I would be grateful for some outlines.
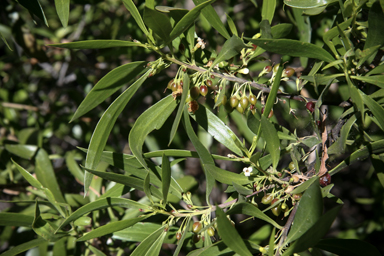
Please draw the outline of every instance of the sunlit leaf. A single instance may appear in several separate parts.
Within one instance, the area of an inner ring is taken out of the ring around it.
[[[131,256],[143,256],[145,255],[150,251],[151,247],[155,242],[162,234],[164,231],[165,233],[164,226],[162,226],[154,232],[141,242],[137,248],[132,252]]]
[[[63,27],[67,27],[68,23],[69,16],[70,0],[55,0],[55,4],[56,10]]]
[[[140,43],[130,41],[116,40],[87,40],[85,41],[79,41],[67,43],[53,44],[49,44],[49,46],[64,48],[69,49],[101,49],[117,47],[126,47],[139,46],[144,47],[144,45]]]
[[[261,128],[263,136],[263,138],[266,142],[267,146],[266,144],[268,150],[271,155],[273,168],[275,168],[276,169],[279,162],[280,156],[280,141],[277,134],[276,130],[272,123],[263,115],[262,114],[261,121]]]
[[[132,16],[135,20],[140,29],[143,31],[145,35],[148,35],[149,33],[146,27],[145,26],[141,16],[132,0],[122,0],[125,6],[131,14]]]
[[[284,0],[284,4],[285,4],[292,7],[305,9],[306,8],[314,8],[329,4],[331,3],[339,1],[337,0]]]
[[[216,66],[216,64],[229,59],[237,55],[245,46],[242,40],[238,37],[234,35],[226,41],[223,46],[220,52],[216,58],[213,62],[211,66],[211,69]]]

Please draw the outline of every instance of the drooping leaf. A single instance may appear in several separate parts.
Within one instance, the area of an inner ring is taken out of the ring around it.
[[[218,31],[221,35],[227,39],[231,38],[230,37],[230,36],[224,25],[221,21],[220,18],[213,7],[209,5],[202,10],[202,14],[208,21],[212,27]],[[208,1],[209,0],[193,0],[196,6],[197,5],[201,4]]]
[[[316,45],[308,43],[295,40],[287,39],[258,39],[244,38],[247,40],[268,51],[276,53],[283,55],[288,55],[294,57],[305,57],[319,59],[327,62],[331,62],[335,60],[327,51],[320,47]]]
[[[152,130],[156,129],[160,129],[164,123],[168,118],[176,107],[178,103],[173,98],[171,94],[158,102],[150,108],[145,111],[136,121],[129,135],[129,145],[132,152],[140,163],[144,167],[148,169],[147,165],[142,155],[142,148],[144,141],[146,137]]]
[[[224,243],[231,249],[235,252],[243,256],[252,256],[252,254],[247,248],[243,240],[226,216],[226,215],[221,208],[217,207],[216,212],[218,228],[218,232]]]
[[[171,181],[171,169],[169,161],[167,157],[163,153],[162,160],[162,191],[164,203],[166,203],[169,189]]]
[[[138,222],[143,220],[149,217],[150,216],[143,216],[136,218],[123,220],[109,223],[93,230],[87,233],[78,239],[76,240],[79,241],[84,241],[99,237],[116,232],[129,227],[137,223]]]
[[[65,226],[86,214],[90,214],[89,213],[97,210],[104,209],[109,207],[118,206],[124,208],[130,208],[141,209],[145,211],[149,210],[152,208],[149,206],[129,199],[121,198],[103,198],[105,199],[100,199],[87,204],[81,207],[74,212],[69,216],[67,217],[63,223],[61,223],[58,229],[60,229]]]
[[[99,163],[102,153],[108,139],[110,133],[117,119],[120,114],[124,109],[132,97],[138,89],[146,79],[150,73],[149,71],[145,74],[121,94],[108,108],[104,113],[100,119],[92,135],[87,153],[85,165],[86,168],[95,169]],[[84,179],[84,184],[85,194],[89,193],[88,192],[89,186],[92,180],[93,175],[86,171]]]
[[[209,110],[202,105],[199,104],[199,109],[191,117],[195,119],[197,123],[211,135],[219,142],[236,154],[242,156],[243,154],[237,145],[236,141],[241,143],[237,136],[233,132],[229,127],[224,124],[224,122]]]
[[[261,128],[264,140],[265,140],[267,145],[266,145],[268,150],[271,155],[273,168],[276,169],[280,158],[280,141],[277,134],[276,130],[272,123],[263,115],[262,114],[261,121]]]
[[[71,120],[72,121],[80,117],[88,112],[98,105],[118,90],[125,84],[130,82],[132,80],[138,75],[142,74],[142,73],[148,69],[144,68],[146,62],[141,61],[139,62],[134,62],[126,64],[116,68],[103,77],[92,89],[85,98],[82,102],[77,110]]]
[[[144,45],[140,43],[130,41],[116,40],[88,40],[84,41],[79,41],[67,43],[53,44],[49,44],[48,46],[58,47],[62,48],[71,49],[101,49],[117,47],[128,47],[137,46],[144,47]]]
[[[68,23],[69,16],[70,0],[55,0],[55,4],[56,10],[63,27],[67,27]]]
[[[355,239],[347,239],[332,238],[328,239],[324,239],[317,243],[315,247],[341,256],[356,256],[365,255],[380,256],[380,254],[376,247],[371,244],[361,240]]]
[[[189,26],[193,24],[196,19],[199,15],[202,9],[214,2],[215,0],[209,0],[200,4],[199,4],[187,13],[174,27],[171,32],[169,36],[169,41],[165,42],[167,43],[173,40],[187,30]]]
[[[215,163],[210,153],[205,147],[199,140],[192,128],[190,121],[190,119],[187,108],[184,108],[184,123],[185,129],[189,138],[194,146],[199,156],[206,179],[206,200],[209,205],[209,196],[213,188],[215,180],[211,173],[212,169],[216,168]]]
[[[144,34],[148,36],[149,33],[146,27],[145,26],[141,16],[132,0],[122,0],[125,6],[131,14],[132,16],[135,20],[140,29],[142,30]]]
[[[265,221],[269,223],[275,227],[279,229],[283,228],[278,224],[275,221],[265,214],[257,207],[247,202],[242,202],[240,203],[236,203],[227,213],[228,215],[237,214],[244,214],[246,215],[255,217]]]
[[[323,209],[322,196],[318,179],[312,183],[310,187],[307,189],[298,203],[298,208],[291,228],[286,240],[285,239],[285,244],[291,243],[299,238],[304,235],[304,233],[312,227],[320,217],[322,213]]]
[[[229,59],[237,55],[245,46],[242,40],[238,37],[234,35],[226,41],[223,46],[220,52],[216,58],[213,62],[210,68],[211,69],[216,66],[216,64]]]

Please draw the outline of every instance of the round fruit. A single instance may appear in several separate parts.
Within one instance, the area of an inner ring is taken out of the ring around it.
[[[194,222],[193,227],[192,225],[192,230],[194,233],[198,233],[202,228],[202,224],[199,222]]]
[[[237,106],[239,102],[239,100],[235,95],[231,97],[230,100],[230,106],[233,108],[237,107]]]
[[[208,87],[206,85],[202,85],[201,87],[200,85],[200,94],[205,97],[208,93]]]
[[[213,83],[211,79],[210,81],[209,78],[206,82],[206,84],[210,87],[211,87]]]
[[[291,77],[295,72],[296,71],[292,68],[288,68],[284,69],[283,73],[283,77]]]
[[[300,194],[294,194],[293,196],[294,200],[299,201],[301,199],[302,195],[302,193],[298,193]]]
[[[281,206],[279,205],[271,209],[272,213],[276,216],[279,216],[281,212]]]
[[[172,90],[172,86],[174,83],[174,79],[173,79],[169,81],[167,87],[167,88]]]
[[[200,235],[196,234],[194,234],[192,238],[193,243],[198,243],[200,239]]]
[[[209,227],[211,228],[208,228],[207,232],[209,236],[214,236],[215,235],[215,231],[213,227]]]
[[[193,99],[197,99],[198,98],[200,94],[200,90],[199,88],[194,86],[194,88],[193,86],[190,90],[190,94]]]
[[[182,233],[181,232],[177,232],[176,235],[177,240],[180,240],[182,236]]]
[[[320,184],[323,188],[324,187],[330,184],[331,182],[331,177],[329,173],[327,171],[327,173],[320,177]]]
[[[285,212],[289,210],[288,205],[286,203],[282,203],[281,205],[281,209]]]
[[[173,82],[171,85],[171,89],[173,92],[177,91],[178,87],[177,83]]]
[[[295,164],[292,162],[290,162],[288,167],[291,171],[295,169]]]
[[[249,100],[248,97],[244,96],[240,99],[240,103],[243,109],[247,109],[249,104]]]
[[[237,111],[242,114],[244,113],[244,109],[241,104],[240,102],[239,102],[236,108]]]
[[[213,79],[215,78],[215,76],[211,74],[210,78],[211,76],[211,79]]]
[[[266,204],[271,204],[271,203],[273,199],[272,195],[268,194],[267,194],[262,198],[261,203],[268,205]]]
[[[309,110],[312,114],[314,111],[315,107],[315,103],[313,102],[307,102],[306,105],[307,110]]]
[[[251,95],[250,94],[249,99],[250,104],[255,105],[256,105],[257,101],[257,99],[255,95]]]

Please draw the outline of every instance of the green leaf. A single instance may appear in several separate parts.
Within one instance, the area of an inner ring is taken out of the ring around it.
[[[217,57],[213,62],[210,68],[211,69],[216,66],[216,64],[229,59],[237,55],[244,47],[245,49],[245,45],[242,40],[238,37],[234,35],[226,41]]]
[[[303,42],[310,43],[311,41],[311,32],[312,30],[310,20],[308,16],[304,16],[303,14],[303,10],[301,9],[296,8],[292,8],[292,10],[296,23],[299,33],[298,33],[300,41]],[[300,60],[301,64],[304,68],[306,67],[308,62],[308,58],[302,57],[300,57]]]
[[[190,117],[189,117],[187,108],[185,106],[184,111],[184,124],[187,134],[195,148],[199,156],[206,179],[206,201],[209,205],[209,196],[213,188],[214,184],[214,178],[211,173],[212,169],[216,168],[215,163],[210,153],[199,140],[192,128],[190,121]]]
[[[166,203],[169,189],[171,181],[171,169],[170,165],[169,160],[165,155],[163,152],[162,161],[162,191],[164,203]]]
[[[49,26],[43,10],[38,0],[18,0],[17,2],[27,9],[29,11],[33,19],[33,15],[36,15],[39,19],[43,21],[48,28]]]
[[[318,179],[317,178],[306,191],[298,203],[297,210],[292,226],[286,240],[285,239],[285,244],[288,244],[296,240],[302,236],[308,230],[313,226],[320,217],[323,210],[322,195]]]
[[[150,73],[149,71],[145,74],[121,94],[108,108],[104,113],[100,119],[92,135],[87,153],[85,164],[85,168],[95,169],[99,163],[102,153],[108,139],[110,133],[117,119],[120,114],[124,109],[132,97],[138,89],[146,79]],[[93,176],[88,172],[85,173],[84,184],[85,194],[87,194]]]
[[[109,207],[118,206],[124,208],[128,208],[141,209],[145,211],[150,210],[151,210],[151,207],[147,205],[139,203],[135,201],[129,199],[121,198],[102,198],[104,199],[99,199],[83,206],[78,209],[69,216],[66,218],[64,222],[60,224],[58,230],[67,225],[71,222],[76,220],[84,215],[97,210],[104,209]]]
[[[176,107],[178,103],[173,98],[171,94],[161,100],[151,107],[144,112],[136,121],[129,135],[129,145],[132,152],[140,163],[144,167],[149,171],[146,163],[142,155],[142,148],[144,141],[146,137],[152,130],[156,129],[160,129],[164,123],[168,118]]]
[[[126,64],[116,68],[111,71],[106,75],[95,85],[82,102],[72,118],[71,122],[76,119],[85,114],[94,108],[118,90],[125,84],[136,78],[137,75],[147,70],[144,66],[147,62],[141,61],[139,62],[134,62]]]
[[[172,30],[172,27],[169,19],[166,15],[147,7],[145,7],[144,14],[143,18],[145,23],[155,34],[159,36],[162,41],[166,42],[170,42],[170,34]]]
[[[380,125],[380,127],[383,131],[384,129],[384,110],[382,106],[370,97],[366,95],[362,92],[360,90],[360,93],[364,102],[376,118],[376,119]]]
[[[107,256],[107,255],[103,253],[103,252],[91,245],[88,245],[89,250],[93,252],[95,256]]]
[[[273,229],[270,236],[269,243],[268,256],[273,256],[274,254],[274,248],[273,250],[274,246],[275,234],[276,231],[274,227]]]
[[[354,79],[368,83],[375,85],[381,88],[384,88],[384,75],[378,75],[376,76],[351,76],[352,79]]]
[[[85,168],[87,171],[104,179],[112,181],[132,187],[139,190],[144,191],[144,181],[141,179],[124,175],[108,172],[101,172],[93,170],[94,169]],[[150,190],[151,194],[160,199],[162,199],[162,196],[160,191],[155,187],[151,185]]]
[[[293,255],[294,252],[301,252],[311,247],[314,247],[317,243],[329,230],[334,220],[338,214],[342,206],[341,205],[334,208],[327,212],[317,220],[312,227],[308,230],[293,244],[284,252],[283,256]]]
[[[18,156],[25,159],[31,160],[36,153],[36,152],[38,149],[38,147],[34,145],[30,145],[12,144],[5,144],[5,149],[9,152]]]
[[[208,109],[203,106],[199,104],[199,108],[193,116],[191,113],[191,117],[195,119],[195,121],[215,139],[236,154],[240,156],[244,156],[242,152],[238,147],[236,142],[241,143],[237,136],[235,134],[229,127],[224,124],[224,122]]]
[[[132,16],[135,20],[140,29],[142,30],[144,34],[148,36],[149,33],[146,27],[145,26],[141,16],[132,0],[122,0],[125,6],[131,14]]]
[[[315,182],[318,178],[317,176],[314,176],[312,177],[308,180],[303,183],[299,186],[294,189],[290,194],[292,194],[292,195],[304,192],[307,188]]]
[[[364,241],[356,239],[346,239],[333,238],[327,239],[320,240],[320,242],[315,245],[315,247],[341,256],[358,256],[365,255],[376,256],[380,256],[380,254],[376,247]]]
[[[55,4],[56,10],[63,27],[67,27],[68,23],[69,14],[70,4],[70,0],[55,0]]]
[[[352,115],[348,120],[343,126],[340,131],[340,136],[336,141],[336,142],[331,145],[328,149],[328,154],[337,154],[344,153],[346,148],[346,144],[348,136],[353,125],[356,121],[357,120],[356,115]]]
[[[177,247],[174,252],[173,256],[178,256],[182,247],[186,237],[187,237],[188,232],[184,231],[183,233],[182,231],[182,236],[180,240],[178,242]],[[188,218],[185,226],[187,231],[190,226],[191,220],[191,219],[192,218]]]
[[[224,25],[221,21],[220,18],[213,7],[209,5],[202,10],[202,14],[208,21],[211,26],[218,31],[221,35],[227,39],[231,38],[230,37],[230,36]],[[208,1],[209,0],[193,0],[196,6],[197,5],[201,4]]]
[[[24,252],[35,247],[37,247],[47,242],[46,241],[44,238],[38,238],[16,246],[8,250],[1,254],[1,256],[11,256],[20,255]]]
[[[323,39],[324,43],[330,48],[335,55],[338,54],[332,41],[332,39],[339,35],[339,29],[344,31],[346,29],[350,26],[353,20],[353,18],[351,18],[338,25],[338,27],[336,26],[332,28],[325,33],[324,32]]]
[[[358,68],[360,68],[363,63],[372,56],[377,53],[378,49],[382,46],[378,45],[377,46],[373,46],[364,50],[357,49],[356,52],[356,56],[359,61],[357,65],[355,66]]]
[[[284,65],[280,64],[275,76],[270,93],[269,93],[262,117],[263,115],[266,119],[267,118],[275,103],[276,98],[280,83],[281,77],[283,70],[283,66]],[[260,126],[259,129],[260,131]]]
[[[272,22],[274,15],[276,7],[276,0],[264,0],[262,6],[262,20],[268,20],[270,25]]]
[[[232,208],[227,211],[227,215],[238,214],[244,214],[250,216],[252,216],[265,221],[269,223],[275,227],[279,229],[283,228],[268,216],[261,211],[260,209],[253,205],[247,202],[239,202],[241,203],[236,203]]]
[[[173,40],[187,30],[194,22],[199,15],[202,9],[214,2],[215,0],[210,0],[205,2],[198,5],[188,12],[174,27],[171,32],[169,36],[169,40],[167,40],[166,44]]]
[[[378,45],[383,46],[384,42],[384,35],[382,32],[382,24],[384,24],[384,14],[379,1],[375,1],[372,5],[372,6],[369,12],[368,21],[368,33],[366,41],[365,40],[364,50]],[[369,58],[368,63],[372,62],[376,54],[374,54]]]
[[[291,7],[306,9],[307,8],[314,8],[330,4],[331,3],[339,1],[337,0],[284,0],[284,4],[285,4]]]
[[[253,190],[248,188],[246,188],[242,186],[241,185],[234,182],[232,182],[232,184],[236,191],[241,195],[246,195],[244,196],[251,195],[253,192]]]
[[[149,248],[149,249],[145,255],[143,256],[158,256],[160,253],[162,246],[162,245],[167,234],[167,233],[165,230],[156,240]]]
[[[76,240],[79,241],[84,241],[99,237],[116,232],[129,227],[137,223],[138,222],[143,220],[149,217],[148,215],[140,217],[131,219],[130,219],[113,222],[111,222],[107,224],[93,230],[87,233],[78,239]]]
[[[224,243],[231,249],[235,252],[243,256],[252,256],[252,254],[247,248],[243,240],[226,216],[226,215],[221,208],[217,207],[216,210],[217,221],[218,227],[218,232]]]
[[[210,173],[214,178],[216,180],[220,182],[225,184],[232,185],[232,182],[236,182],[236,183],[241,185],[248,184],[252,182],[253,182],[253,178],[247,177],[242,174],[235,173],[228,171],[222,169],[215,166],[209,168]]]
[[[380,74],[384,73],[384,64],[377,66],[366,74],[366,76],[378,74]]]
[[[5,45],[7,46],[10,51],[13,51],[13,49],[11,48],[3,34],[3,33],[0,32],[0,36]]]
[[[101,49],[117,47],[126,47],[139,46],[144,47],[144,45],[140,43],[128,41],[118,40],[88,40],[84,41],[79,41],[67,43],[53,44],[49,44],[48,46],[58,47],[62,48],[71,49]],[[133,63],[128,63],[131,64]]]
[[[22,175],[28,182],[30,185],[38,189],[42,189],[43,187],[43,185],[34,177],[27,171],[22,167],[19,165],[12,159],[12,161],[15,165],[16,167]]]
[[[148,172],[144,180],[144,182],[143,186],[144,192],[148,198],[151,203],[154,204],[154,202],[152,198],[150,187],[150,173]]]
[[[228,25],[233,35],[238,36],[238,32],[235,24],[231,17],[227,14],[226,13],[227,21]]]
[[[273,38],[275,39],[282,38],[288,35],[292,29],[293,25],[288,23],[281,23],[276,25],[272,27],[271,28],[272,39]]]
[[[349,92],[354,105],[360,113],[361,117],[361,122],[364,123],[364,111],[365,113],[364,107],[364,103],[361,95],[358,88],[355,85],[351,80],[349,76],[349,75],[346,74],[346,80],[348,84]]]
[[[158,229],[141,242],[137,248],[135,249],[131,255],[132,256],[143,256],[145,255],[150,251],[151,247],[158,239],[162,234],[162,233],[166,233],[164,229],[165,229],[165,225]]]
[[[294,57],[305,57],[319,59],[327,62],[331,62],[335,60],[327,51],[320,47],[316,45],[305,42],[301,42],[296,40],[286,39],[258,39],[244,38],[247,40],[268,51],[276,53],[283,55],[288,55]]]
[[[14,226],[21,227],[19,226],[31,227],[34,217],[29,215],[26,215],[21,213],[1,212],[0,213],[0,226]]]
[[[268,150],[271,155],[273,168],[276,169],[279,162],[280,156],[280,141],[278,137],[277,132],[275,128],[271,122],[263,115],[262,114],[261,121],[261,128],[263,136],[263,138],[266,142],[266,145]]]
[[[65,157],[66,164],[68,168],[71,173],[78,181],[83,182],[84,180],[84,171],[82,170],[81,169],[75,159],[75,156],[76,152],[74,151],[68,151]]]
[[[170,138],[168,146],[170,145],[176,134],[181,118],[185,104],[186,99],[188,95],[189,90],[190,80],[188,74],[184,74],[183,79],[183,92],[180,101],[177,113],[175,118],[171,129]]]

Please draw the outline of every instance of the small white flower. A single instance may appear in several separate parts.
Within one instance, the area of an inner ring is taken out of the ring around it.
[[[253,171],[253,168],[251,167],[247,167],[249,168],[246,167],[244,168],[243,169],[244,175],[248,177],[250,176],[252,171]]]

